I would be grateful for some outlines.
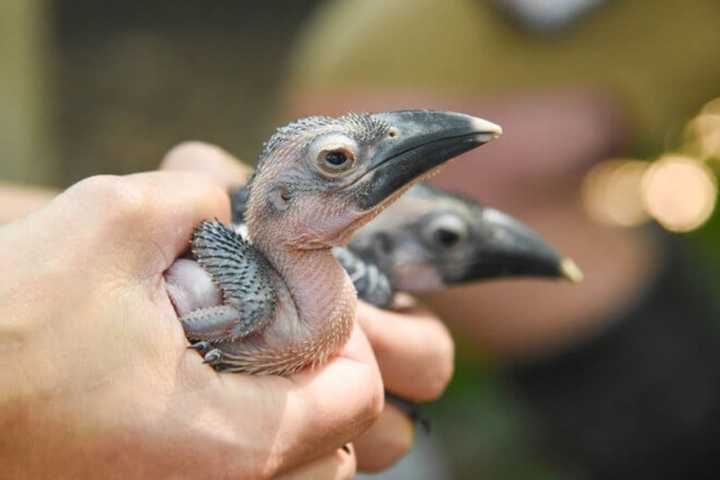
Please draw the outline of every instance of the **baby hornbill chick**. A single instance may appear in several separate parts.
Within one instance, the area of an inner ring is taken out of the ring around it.
[[[254,175],[249,182],[246,215],[249,242],[217,221],[205,221],[195,229],[192,240],[192,258],[178,260],[166,273],[167,288],[187,335],[204,354],[205,361],[222,370],[262,374],[290,375],[306,366],[321,364],[345,344],[352,330],[357,297],[350,278],[332,254],[331,248],[346,244],[353,232],[369,221],[419,179],[429,175],[450,158],[490,141],[502,132],[499,126],[461,113],[409,110],[374,114],[349,114],[339,117],[309,117],[280,128],[263,147]]]
[[[583,274],[570,258],[562,256],[537,233],[513,217],[498,210],[481,205],[468,197],[443,190],[424,182],[419,182],[374,220],[357,231],[346,249],[334,249],[335,254],[353,278],[359,296],[382,308],[388,305],[394,291],[421,293],[440,289],[459,284],[506,277],[537,277],[562,278],[574,282],[582,281]]]

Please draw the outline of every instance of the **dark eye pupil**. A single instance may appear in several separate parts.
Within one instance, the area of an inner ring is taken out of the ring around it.
[[[436,239],[442,246],[447,247],[451,247],[458,243],[460,239],[459,234],[453,231],[445,229],[439,229],[435,234]]]
[[[347,155],[343,152],[338,151],[334,151],[326,154],[325,161],[331,165],[336,166],[342,166],[347,160]]]

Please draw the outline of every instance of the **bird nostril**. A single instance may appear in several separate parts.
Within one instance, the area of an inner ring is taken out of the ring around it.
[[[391,138],[396,138],[398,135],[398,131],[396,128],[392,127],[393,128],[390,128],[388,132],[388,136]]]

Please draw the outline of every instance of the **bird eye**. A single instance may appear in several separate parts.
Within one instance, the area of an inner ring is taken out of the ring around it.
[[[465,241],[469,235],[468,224],[464,219],[457,215],[450,213],[433,213],[426,226],[423,230],[423,236],[428,245],[435,249],[442,250],[449,250],[457,247]]]
[[[318,159],[320,168],[327,173],[334,174],[345,172],[352,167],[355,161],[355,157],[351,151],[347,149],[342,148],[340,149],[336,149],[324,151],[321,152]]]
[[[341,167],[347,160],[347,156],[344,152],[340,151],[334,151],[326,154],[325,159],[326,162],[334,167]]]
[[[460,241],[461,237],[459,233],[455,231],[450,230],[443,228],[439,228],[435,233],[435,238],[437,242],[441,245],[446,248],[450,248],[456,245]]]

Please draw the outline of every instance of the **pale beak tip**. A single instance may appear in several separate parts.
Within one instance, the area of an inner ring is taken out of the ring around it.
[[[584,275],[582,271],[572,259],[565,257],[561,262],[560,266],[560,270],[563,276],[568,280],[573,283],[579,283],[583,281]]]
[[[476,130],[480,132],[489,134],[493,139],[499,137],[504,132],[501,126],[486,120],[477,117],[473,117],[473,126]]]

